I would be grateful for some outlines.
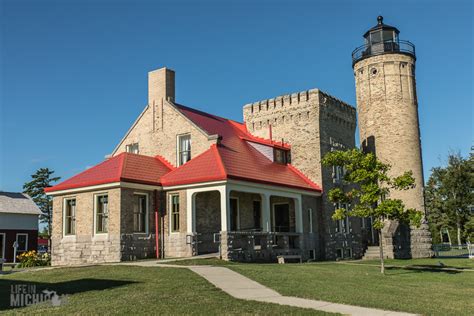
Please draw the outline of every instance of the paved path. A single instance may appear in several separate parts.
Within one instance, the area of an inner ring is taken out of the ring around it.
[[[262,285],[244,276],[225,267],[203,266],[188,266],[189,269],[200,275],[220,289],[232,296],[239,299],[252,300],[304,308],[308,308],[322,311],[352,315],[370,316],[387,315],[393,316],[412,315],[415,314],[388,311],[342,304],[328,302],[294,297],[283,296],[277,292]]]

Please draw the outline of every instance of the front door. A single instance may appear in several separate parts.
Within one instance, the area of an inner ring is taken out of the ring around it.
[[[285,203],[286,204],[274,204],[274,231],[279,232],[289,232],[290,230],[290,219],[289,204]]]

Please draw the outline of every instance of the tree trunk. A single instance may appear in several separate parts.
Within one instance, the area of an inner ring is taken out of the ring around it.
[[[461,225],[460,218],[461,217],[457,216],[457,241],[459,249],[461,249]]]
[[[381,272],[383,275],[385,271],[384,262],[383,244],[382,239],[382,231],[383,230],[379,229],[379,242],[380,258],[381,268]]]

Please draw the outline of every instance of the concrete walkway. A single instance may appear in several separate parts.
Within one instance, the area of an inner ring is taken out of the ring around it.
[[[375,316],[384,315],[396,316],[409,315],[415,315],[407,313],[389,311],[335,303],[294,297],[283,296],[277,292],[262,285],[244,276],[225,267],[203,266],[188,266],[189,269],[203,277],[214,285],[235,298],[249,300],[259,301],[312,309],[328,312],[339,313],[347,315]]]

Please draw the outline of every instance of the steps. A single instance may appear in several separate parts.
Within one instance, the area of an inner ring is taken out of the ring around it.
[[[380,251],[379,246],[369,246],[365,252],[363,257],[362,258],[363,260],[367,260],[380,259]]]

